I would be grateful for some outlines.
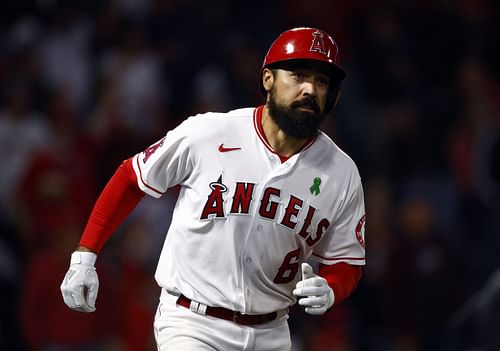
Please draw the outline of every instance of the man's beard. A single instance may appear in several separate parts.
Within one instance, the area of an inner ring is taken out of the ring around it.
[[[299,101],[295,101],[289,106],[281,106],[277,104],[275,96],[275,88],[273,87],[270,92],[270,98],[268,104],[270,116],[280,129],[284,131],[289,136],[298,139],[306,139],[317,136],[321,124],[325,117],[325,114],[321,113],[319,107],[313,98],[307,97]],[[303,111],[298,109],[303,106],[311,108],[314,112]]]

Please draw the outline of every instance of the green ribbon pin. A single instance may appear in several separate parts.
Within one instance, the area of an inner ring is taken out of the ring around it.
[[[315,177],[313,180],[313,183],[311,187],[310,188],[311,194],[318,195],[320,193],[320,189],[319,187],[321,183],[321,179],[319,177]]]

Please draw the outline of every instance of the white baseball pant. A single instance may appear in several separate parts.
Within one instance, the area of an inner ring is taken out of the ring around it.
[[[240,325],[230,321],[197,313],[175,303],[179,297],[166,293],[164,289],[161,295],[154,322],[154,329],[155,337],[159,351],[169,351],[173,350],[184,351],[238,351],[247,350],[270,351],[291,351],[291,342],[288,324],[288,315],[284,314],[273,321],[263,324],[251,326]]]

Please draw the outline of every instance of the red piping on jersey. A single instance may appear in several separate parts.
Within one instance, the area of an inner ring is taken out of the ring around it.
[[[165,194],[164,193],[154,188],[146,183],[145,182],[143,179],[142,172],[139,163],[139,154],[136,158],[136,162],[138,170],[139,170],[140,180],[143,185],[147,188],[161,195]]]
[[[282,163],[287,161],[291,156],[285,156],[281,155],[275,151],[269,143],[263,129],[262,124],[262,116],[263,106],[258,106],[254,111],[254,126],[257,134],[264,145],[268,150],[279,157]],[[303,147],[298,151],[302,151],[310,147],[316,139],[315,137],[307,140]]]
[[[324,257],[320,255],[313,253],[311,254],[319,258],[329,261],[347,260],[352,260],[363,261],[367,258],[364,257],[362,258],[350,257],[342,257],[330,258]]]

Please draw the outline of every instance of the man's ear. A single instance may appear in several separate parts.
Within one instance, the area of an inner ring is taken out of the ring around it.
[[[264,88],[267,92],[269,92],[274,82],[274,73],[268,68],[264,68],[262,74],[262,84]]]

